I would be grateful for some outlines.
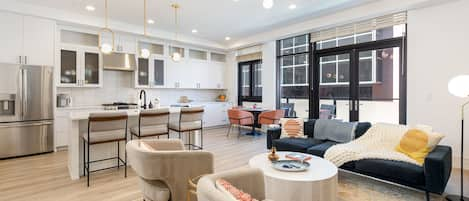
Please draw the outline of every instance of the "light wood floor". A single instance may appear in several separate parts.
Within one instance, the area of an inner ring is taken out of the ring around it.
[[[120,170],[112,169],[91,174],[91,185],[88,189],[86,186],[86,178],[74,181],[70,180],[67,167],[67,152],[63,151],[54,153],[0,161],[0,201],[94,201],[126,201],[141,200],[141,196],[137,181],[137,177],[130,167],[128,177],[124,179],[124,172],[122,167]],[[243,136],[238,140],[236,128],[229,139],[226,136],[226,128],[215,129],[205,130],[204,141],[206,150],[213,152],[215,156],[215,165],[216,171],[226,170],[247,165],[248,159],[257,154],[266,152],[265,141],[265,136],[255,137]],[[381,185],[379,182],[372,182],[366,179],[360,184],[350,186],[359,179],[352,177],[347,177],[341,176],[339,179],[339,200],[343,201],[358,200],[403,200],[401,199],[384,199],[380,190],[369,189],[373,187],[365,187],[364,183],[373,184],[369,186]],[[418,199],[423,198],[423,193],[405,189],[399,189],[395,191],[401,193],[417,194]],[[456,187],[459,185],[453,184],[448,185]],[[383,186],[388,189],[391,187]],[[456,182],[453,178],[452,182]]]

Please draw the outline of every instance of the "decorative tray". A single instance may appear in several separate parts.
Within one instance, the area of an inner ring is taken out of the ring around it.
[[[310,164],[307,162],[303,162],[295,160],[281,160],[273,162],[272,163],[272,167],[280,171],[294,172],[298,172],[305,171],[309,168]]]

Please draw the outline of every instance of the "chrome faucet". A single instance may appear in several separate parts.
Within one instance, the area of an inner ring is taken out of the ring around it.
[[[143,106],[142,104],[141,108],[146,109],[147,109],[146,98],[147,100],[146,92],[145,90],[141,90],[140,93],[139,98],[141,102],[142,98],[142,94],[144,99],[143,102]]]

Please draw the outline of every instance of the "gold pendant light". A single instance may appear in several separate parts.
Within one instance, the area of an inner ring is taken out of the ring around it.
[[[147,34],[147,21],[146,23],[147,19],[147,0],[144,0],[144,17],[143,21],[144,27],[144,35],[146,38]],[[140,51],[140,55],[141,57],[146,59],[149,58],[150,54],[151,54],[149,50],[146,48],[142,48]]]
[[[115,49],[115,35],[113,31],[108,27],[108,0],[104,0],[105,2],[105,27],[100,30],[98,37],[98,43],[100,51],[105,54],[109,54],[113,52]],[[111,44],[103,42],[103,38],[102,38],[105,33],[111,34],[112,38],[112,40]]]
[[[176,27],[175,38],[176,43],[178,40],[178,19],[177,12],[180,7],[178,4],[172,4],[171,7],[174,8],[175,16],[175,23]],[[171,56],[172,60],[176,62],[180,61],[182,56],[181,55],[179,48],[178,51],[174,51]],[[171,47],[172,51],[174,50],[172,46]]]

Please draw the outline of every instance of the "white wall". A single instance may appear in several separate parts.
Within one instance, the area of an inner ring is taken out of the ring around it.
[[[262,106],[266,108],[274,109],[276,106],[276,41],[271,41],[262,45],[262,51],[262,80],[263,90],[262,97]]]
[[[469,30],[468,21],[469,17],[468,12],[469,4],[469,0],[461,0],[459,1],[437,6],[422,9],[412,10],[408,12],[408,51],[407,55],[408,69],[408,111],[407,115],[409,124],[421,123],[432,125],[435,130],[447,135],[443,140],[443,143],[453,146],[453,155],[458,159],[460,155],[460,105],[469,99],[462,99],[451,96],[448,92],[447,87],[447,83],[451,77],[461,74],[469,74],[468,50],[469,44]],[[465,155],[465,161],[469,160],[469,154],[467,151]],[[469,141],[466,137],[465,147],[468,147]],[[469,128],[469,124],[465,124],[466,128]],[[469,137],[469,132],[465,134]]]

